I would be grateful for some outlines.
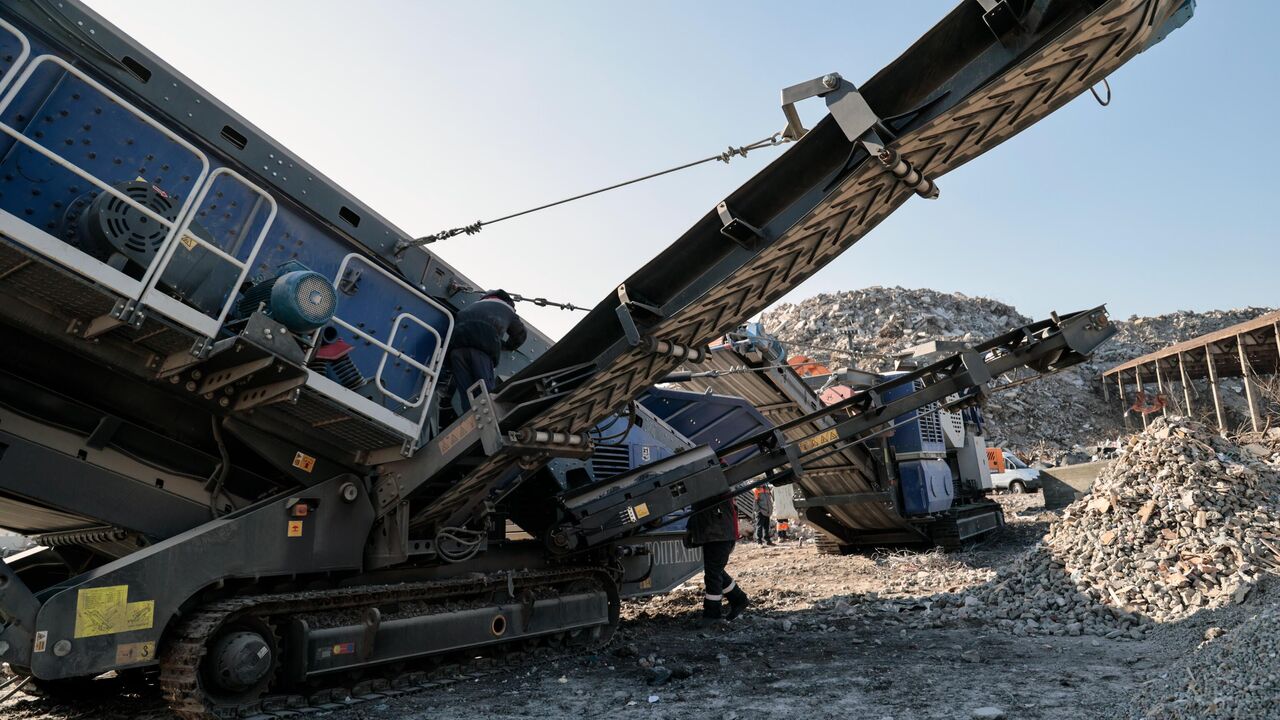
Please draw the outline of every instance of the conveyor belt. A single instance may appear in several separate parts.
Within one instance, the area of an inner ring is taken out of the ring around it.
[[[693,379],[680,385],[686,389],[740,397],[751,403],[777,427],[823,409],[823,404],[790,368],[772,367],[767,370]],[[840,452],[805,463],[804,474],[795,481],[808,497],[880,492],[873,461],[866,447],[852,446]],[[892,508],[879,503],[865,503],[854,505],[833,505],[826,509],[852,530],[872,532],[910,530],[910,523]],[[769,367],[786,361],[765,351],[757,362],[729,347],[714,349],[698,370],[728,370],[736,366]],[[828,416],[789,429],[784,433],[789,440],[796,441],[819,432],[835,424]]]
[[[1091,3],[1052,3],[1054,18],[1037,17],[1040,27],[1032,34],[1008,38],[1008,48],[985,25],[978,2],[964,2],[897,60],[861,87],[863,97],[898,137],[888,145],[929,177],[937,178],[1026,129],[1114,71],[1190,14],[1186,0],[1111,0],[1090,13]],[[647,336],[691,346],[702,345],[767,307],[851,246],[913,194],[846,137],[829,115],[794,146],[725,201],[734,214],[762,230],[762,240],[742,246],[721,233],[720,217],[714,211],[624,283],[631,300],[658,307],[661,315],[641,328]],[[558,343],[512,380],[522,380],[588,364],[595,371],[557,395],[538,398],[535,383],[514,384],[498,398],[506,404],[527,403],[507,419],[508,426],[582,433],[610,415],[674,367],[678,361],[629,344],[617,316],[618,298],[610,295]],[[418,523],[437,526],[465,522],[496,486],[517,472],[517,455],[499,452],[417,512]]]

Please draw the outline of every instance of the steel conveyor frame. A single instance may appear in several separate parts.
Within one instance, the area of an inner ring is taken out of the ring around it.
[[[848,126],[829,114],[787,152],[736,191],[673,244],[601,302],[556,345],[519,374],[497,400],[510,409],[502,422],[507,429],[584,433],[671,370],[686,356],[682,348],[696,349],[767,307],[847,249],[908,199],[916,190],[898,177],[895,163],[904,159],[912,172],[936,179],[1022,131],[1095,84],[1190,17],[1190,0],[1111,0],[1102,4],[1068,0],[1032,2],[1006,33],[994,32],[978,2],[964,2],[899,58],[860,87],[860,96],[873,111],[890,155],[885,163],[870,155],[858,139],[867,128]],[[496,489],[535,461],[526,453],[499,452],[445,492],[425,502],[415,511],[415,525],[429,529],[472,522]],[[749,237],[724,232],[734,222],[755,230]],[[572,377],[556,378],[563,368],[574,368]]]
[[[726,371],[744,365],[758,370],[753,372],[726,374],[716,377],[697,377],[679,383],[694,390],[743,397],[777,425],[791,425],[784,435],[788,440],[795,441],[817,434],[835,425],[835,419],[823,412],[825,405],[790,367],[783,367],[787,358],[777,356],[767,348],[755,346],[761,357],[757,362],[738,350],[742,343],[732,342],[710,351],[706,362],[699,369]],[[805,465],[805,472],[795,481],[807,497],[849,495],[849,502],[828,507],[849,530],[861,533],[899,532],[923,541],[928,539],[899,512],[892,497],[882,486],[880,464],[872,448],[859,445],[851,445],[837,452]],[[808,422],[797,425],[791,423],[808,417]]]
[[[906,373],[857,392],[846,399],[799,416],[743,440],[714,450],[701,446],[585,488],[562,493],[557,499],[565,511],[559,536],[579,535],[581,542],[561,541],[562,552],[578,551],[671,521],[669,514],[677,509],[743,494],[767,482],[779,486],[803,480],[809,466],[890,433],[904,415],[936,405],[947,410],[984,402],[988,385],[1005,374],[1025,367],[1046,375],[1080,364],[1116,332],[1102,305],[1095,308],[1026,325],[910,373]],[[886,486],[871,492],[824,498],[828,503],[881,505],[906,523],[896,509],[896,486]],[[930,536],[898,522],[868,534],[885,542],[926,541]],[[887,403],[884,399],[889,390],[905,387],[919,388]],[[973,522],[962,507],[957,522]]]

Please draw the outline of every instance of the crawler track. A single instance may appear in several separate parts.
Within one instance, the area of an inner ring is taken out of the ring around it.
[[[237,597],[206,604],[184,619],[163,648],[160,660],[160,687],[173,712],[184,720],[285,716],[308,710],[331,710],[359,701],[439,687],[463,679],[478,678],[505,664],[523,664],[562,650],[578,650],[607,643],[617,625],[616,579],[598,568],[576,568],[493,575],[477,578]],[[285,685],[277,668],[274,682],[261,696],[237,703],[220,702],[207,692],[201,680],[201,665],[212,637],[229,622],[249,615],[276,624],[296,616],[341,622],[364,608],[400,603],[425,605],[433,612],[447,612],[492,602],[493,592],[543,591],[582,581],[597,585],[610,593],[610,621],[602,633],[573,638],[564,632],[422,658],[418,660],[326,676],[323,684]]]

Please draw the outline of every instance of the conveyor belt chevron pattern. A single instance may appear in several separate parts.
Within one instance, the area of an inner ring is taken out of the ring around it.
[[[1135,56],[1180,4],[1175,0],[1114,0],[940,116],[899,138],[892,146],[915,167],[936,178],[987,151],[1050,114]],[[704,344],[760,311],[804,281],[871,230],[913,194],[874,162],[863,162],[822,203],[759,255],[730,275],[711,292],[649,330],[651,335],[693,346]],[[677,360],[633,350],[568,394],[528,426],[570,432],[585,432],[676,366]],[[508,474],[516,458],[499,453],[437,499],[419,518],[426,523],[456,522],[486,497],[486,488]]]

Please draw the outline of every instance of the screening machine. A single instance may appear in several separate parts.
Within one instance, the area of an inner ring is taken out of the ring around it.
[[[783,113],[794,145],[623,283],[555,345],[539,334],[501,362],[498,392],[464,387],[473,407],[456,419],[441,411],[441,374],[456,311],[477,299],[471,281],[97,15],[73,0],[6,0],[0,7],[0,296],[0,525],[35,538],[40,546],[0,564],[0,656],[19,678],[52,692],[105,672],[154,675],[179,717],[206,718],[289,712],[390,686],[415,688],[440,669],[553,648],[587,648],[606,642],[616,624],[620,595],[661,591],[674,576],[658,566],[697,564],[662,527],[668,517],[764,481],[787,482],[900,416],[981,386],[1013,365],[1048,371],[1078,361],[1108,332],[1104,314],[1089,312],[1050,320],[821,409],[832,422],[819,436],[788,440],[789,422],[726,445],[675,443],[669,457],[629,457],[625,472],[599,473],[610,425],[659,380],[825,265],[914,195],[936,197],[936,179],[1038,121],[1155,43],[1192,15],[1190,0],[965,0],[898,58],[859,87],[834,73],[783,90]],[[821,97],[831,113],[810,130],[800,124],[794,104]]]
[[[825,451],[801,462],[804,472],[795,476],[797,509],[822,532],[817,545],[822,552],[842,553],[861,547],[908,544],[953,547],[1004,527],[1002,506],[986,497],[993,490],[986,462],[979,392],[995,383],[970,384],[935,404],[923,405],[918,391],[934,380],[908,371],[877,373],[845,368],[803,378],[788,361],[782,345],[762,331],[759,323],[749,323],[711,347],[706,362],[664,378],[688,390],[688,402],[660,415],[677,429],[685,432],[685,421],[696,424],[700,433],[728,434],[731,444],[750,434],[734,437],[733,424],[699,410],[696,399],[710,394],[739,398],[753,408],[765,427],[781,428],[785,439],[805,445],[830,436],[843,414],[824,410],[829,405],[841,406],[856,393],[869,393],[877,407],[907,397],[917,407],[860,441],[840,444],[823,443]],[[965,350],[987,353],[1032,331],[1029,325]],[[1082,354],[1114,334],[1110,328],[1078,348]],[[1105,317],[1104,307],[1075,316]],[[1038,365],[1030,361],[1016,368]],[[1059,357],[1054,366],[1066,366]],[[1073,320],[1059,318],[1069,327]]]

